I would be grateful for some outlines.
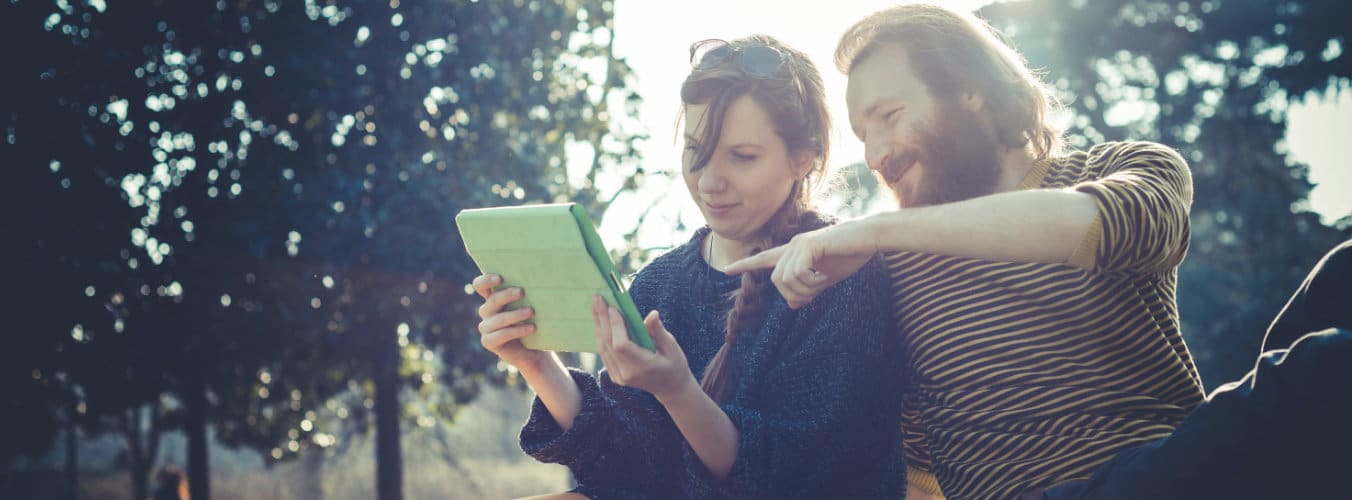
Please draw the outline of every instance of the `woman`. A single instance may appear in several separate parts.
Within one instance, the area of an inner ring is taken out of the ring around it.
[[[538,460],[565,464],[580,483],[571,498],[849,497],[854,498],[901,497],[904,486],[897,421],[900,372],[888,362],[898,358],[886,325],[887,278],[876,258],[807,307],[792,311],[770,283],[768,272],[736,278],[720,272],[720,267],[828,223],[811,208],[809,183],[824,171],[830,129],[819,72],[804,55],[765,35],[733,41],[704,41],[691,46],[692,71],[682,86],[685,146],[683,176],[691,195],[708,222],[689,242],[656,259],[636,276],[630,292],[658,349],[650,352],[631,343],[619,314],[597,298],[592,307],[605,371],[598,377],[565,368],[554,353],[525,349],[518,340],[534,331],[529,307],[506,312],[503,308],[528,293],[515,287],[492,291],[502,280],[494,275],[476,277],[473,287],[487,300],[480,310],[483,346],[517,368],[539,396],[520,438],[523,449]]]

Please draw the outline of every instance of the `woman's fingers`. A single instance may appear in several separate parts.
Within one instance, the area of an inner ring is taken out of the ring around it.
[[[606,304],[598,295],[594,295],[592,305],[592,314],[595,327],[598,350],[598,354],[610,375],[611,380],[618,384],[624,385],[623,368],[617,362],[611,348],[611,333],[609,329],[609,322],[605,315]]]
[[[481,335],[481,344],[489,351],[496,352],[504,345],[511,341],[520,339],[533,333],[536,331],[536,325],[532,324],[524,324],[500,329]]]
[[[650,354],[651,352],[633,343],[628,334],[628,330],[621,315],[618,310],[612,307],[607,307],[606,316],[613,334],[612,339],[612,352],[619,357],[621,362],[638,364],[646,361],[644,354]]]
[[[674,350],[680,350],[679,345],[670,332],[666,330],[662,322],[658,311],[654,310],[649,313],[644,319],[644,325],[653,341],[656,352],[660,355],[665,355],[670,353]]]
[[[515,325],[532,317],[534,312],[533,308],[527,307],[495,314],[486,318],[479,323],[479,330],[481,334],[488,334],[501,329]]]
[[[486,298],[484,303],[478,309],[478,313],[481,319],[486,319],[499,313],[509,304],[518,300],[524,297],[525,293],[524,289],[517,287],[513,287],[491,292]]]
[[[487,274],[478,276],[472,280],[471,284],[476,293],[486,299],[490,296],[494,287],[501,285],[502,281],[501,276],[494,274]]]

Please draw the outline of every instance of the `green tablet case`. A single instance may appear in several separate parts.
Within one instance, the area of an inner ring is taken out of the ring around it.
[[[654,348],[637,309],[616,273],[614,265],[602,243],[593,223],[583,208],[571,203],[462,210],[455,219],[467,251],[482,273],[502,275],[504,283],[499,288],[518,286],[527,291],[524,298],[508,308],[533,307],[536,313],[532,321],[538,325],[536,333],[522,339],[523,344],[531,349],[579,352],[597,352],[591,306],[593,294],[598,294],[620,311],[628,327],[631,340],[650,350]]]

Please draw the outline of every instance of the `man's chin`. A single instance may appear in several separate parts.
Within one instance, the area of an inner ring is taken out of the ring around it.
[[[903,189],[900,182],[886,184],[887,190],[892,197],[898,208],[913,208],[920,205],[914,204],[915,198],[914,193],[906,194]]]

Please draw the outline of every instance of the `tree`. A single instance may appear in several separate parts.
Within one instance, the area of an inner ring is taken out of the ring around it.
[[[1069,144],[1080,147],[1105,140],[1140,139],[1157,141],[1177,148],[1191,164],[1194,183],[1191,247],[1179,273],[1178,300],[1185,334],[1208,386],[1237,378],[1250,368],[1266,326],[1320,255],[1351,234],[1352,227],[1326,228],[1304,203],[1310,189],[1305,166],[1289,160],[1284,140],[1286,107],[1292,96],[1345,86],[1352,73],[1352,60],[1341,53],[1342,27],[1336,22],[1342,7],[1329,1],[1279,2],[1193,0],[1178,2],[1124,0],[1107,2],[1068,0],[1035,0],[989,5],[979,13],[1009,36],[1034,67],[1043,68],[1070,110]]]
[[[9,3],[4,23],[39,48],[18,65],[27,100],[5,119],[28,182],[48,190],[59,184],[52,171],[94,178],[80,204],[35,204],[67,215],[99,239],[49,237],[34,223],[33,268],[65,272],[29,313],[33,358],[9,380],[31,386],[40,364],[73,373],[72,392],[97,403],[94,420],[150,407],[149,431],[180,427],[189,435],[189,478],[194,499],[207,497],[206,426],[212,422],[222,442],[259,448],[269,460],[286,460],[310,447],[334,443],[319,418],[331,413],[361,431],[372,416],[377,430],[380,497],[399,498],[399,396],[406,386],[435,399],[438,417],[447,417],[476,394],[478,384],[504,378],[491,357],[477,347],[472,298],[463,287],[477,271],[464,253],[451,219],[460,208],[569,199],[586,205],[598,219],[615,192],[596,186],[600,175],[625,179],[618,190],[632,189],[639,175],[632,134],[619,125],[637,109],[627,65],[611,55],[612,4],[608,1],[287,3],[249,0],[201,5],[176,2]],[[56,311],[87,290],[91,262],[100,262],[103,279],[86,300],[90,316],[75,339],[68,320]],[[51,415],[62,399],[59,392],[32,407],[33,415]],[[90,368],[58,355],[73,340]],[[146,470],[132,470],[135,494],[142,494]]]

